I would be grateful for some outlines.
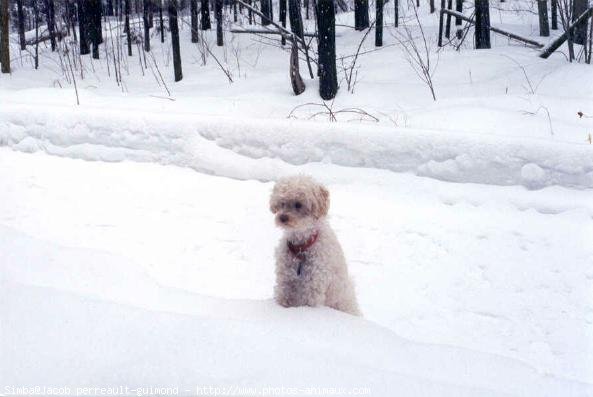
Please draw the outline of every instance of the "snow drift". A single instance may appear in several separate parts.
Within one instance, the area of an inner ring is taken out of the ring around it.
[[[44,385],[50,387],[140,387],[177,387],[182,394],[196,394],[196,387],[267,387],[369,389],[372,395],[441,396],[496,396],[505,395],[556,396],[561,395],[584,396],[593,392],[592,386],[539,373],[519,361],[459,348],[415,343],[398,337],[390,331],[367,321],[328,309],[281,309],[269,301],[235,301],[211,298],[159,286],[143,273],[140,267],[124,258],[97,251],[64,247],[38,240],[5,227],[0,227],[1,300],[2,336],[0,343],[1,387]],[[135,284],[134,291],[130,291],[130,279]]]
[[[218,117],[193,116],[189,114],[163,114],[114,111],[110,109],[107,115],[103,109],[81,109],[62,107],[46,107],[42,110],[20,105],[8,105],[0,109],[0,144],[25,152],[45,151],[50,154],[90,160],[117,161],[127,160],[156,162],[190,167],[202,172],[240,179],[274,180],[281,173],[294,172],[296,166],[313,162],[331,163],[342,166],[375,168],[415,174],[453,182],[468,182],[501,185],[521,185],[532,189],[555,185],[582,189],[593,188],[593,157],[590,146],[526,138],[514,138],[486,135],[393,128],[375,125],[338,123],[328,124],[291,120],[237,119]]]

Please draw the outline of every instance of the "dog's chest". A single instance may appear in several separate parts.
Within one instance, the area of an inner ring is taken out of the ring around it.
[[[311,255],[304,254],[296,256],[292,256],[291,259],[287,264],[288,266],[287,270],[291,278],[296,281],[305,281],[310,280],[314,272],[314,267],[315,263],[310,256]]]

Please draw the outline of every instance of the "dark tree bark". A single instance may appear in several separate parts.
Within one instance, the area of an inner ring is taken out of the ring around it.
[[[39,58],[38,54],[39,44],[39,13],[38,0],[34,0],[32,1],[33,5],[33,9],[35,26],[36,41],[35,48],[35,55],[34,59],[35,65],[35,69],[37,70],[39,66]]]
[[[17,0],[17,18],[18,28],[20,47],[21,51],[26,49],[25,34],[24,17],[23,6],[23,0]]]
[[[148,12],[149,27],[150,29],[154,28],[153,14],[154,14],[155,5],[154,1],[151,0],[150,2],[150,6]]]
[[[289,18],[291,27],[291,31],[300,38],[304,38],[304,33],[302,17],[300,4],[300,0],[288,0],[288,6]]]
[[[85,55],[90,53],[89,44],[88,30],[89,24],[86,18],[88,14],[85,9],[88,5],[85,0],[77,0],[77,12],[78,18],[79,36],[80,54]]]
[[[252,25],[253,23],[253,13],[250,8],[248,11],[248,21],[249,25]],[[252,0],[247,0],[247,4],[251,6],[252,4]]]
[[[75,25],[76,15],[76,9],[74,4],[74,0],[66,0],[65,3],[66,10],[67,24],[72,30],[72,34],[75,42],[79,42],[78,41]]]
[[[431,14],[435,12],[436,11],[435,2],[434,0],[430,0],[429,2],[430,12]]]
[[[56,46],[55,23],[55,7],[54,0],[46,0],[46,18],[50,37],[51,47],[52,52],[56,50]]]
[[[476,49],[491,49],[490,36],[490,27],[489,8],[489,4],[488,0],[475,0],[475,43]]]
[[[261,0],[261,10],[262,14],[266,17],[261,17],[261,24],[264,26],[269,25],[271,20],[273,19],[272,10],[272,4],[271,0]]]
[[[383,9],[384,3],[383,5],[383,0],[376,0],[376,12],[375,35],[375,46],[380,47],[383,45]]]
[[[217,46],[223,46],[223,22],[222,18],[223,10],[223,0],[215,0],[215,13],[217,25],[216,29],[217,31]]]
[[[456,11],[460,13],[464,12],[463,11],[463,0],[456,0]],[[460,26],[462,25],[462,21],[461,18],[456,18],[455,20],[455,24],[456,26]]]
[[[544,37],[548,37],[550,35],[550,31],[548,17],[547,4],[547,0],[538,0],[537,3],[538,8],[539,26],[540,36]]]
[[[101,0],[83,0],[85,3],[84,9],[85,13],[85,19],[89,27],[88,31],[89,35],[89,40],[92,46],[92,57],[99,60],[99,46],[102,41],[101,22]]]
[[[446,21],[445,36],[446,38],[450,38],[451,24],[451,15],[449,14],[447,14]],[[447,8],[448,10],[452,10],[452,0],[447,0]]]
[[[282,27],[286,27],[287,6],[287,0],[279,0],[279,14],[280,20]],[[281,44],[284,45],[286,44],[286,40],[283,34],[281,37]]]
[[[399,0],[394,0],[394,26],[397,27],[399,26]]]
[[[197,0],[190,0],[190,14],[191,36],[191,42],[196,44],[199,40],[199,33],[198,28],[199,30],[198,15],[198,11]]]
[[[174,78],[176,82],[181,80],[183,76],[182,73],[182,68],[180,51],[179,36],[178,19],[177,12],[177,0],[168,0],[168,8],[169,22],[171,34],[172,49],[173,55],[174,74]]]
[[[368,4],[368,0],[354,0],[355,10],[355,30],[364,30],[370,26],[369,19]]]
[[[163,13],[163,9],[162,5],[159,5],[158,10],[159,8],[159,15],[160,29],[160,33],[161,43],[164,43],[164,28]]]
[[[233,1],[233,21],[236,23],[238,20],[238,6],[236,1]]]
[[[128,56],[132,56],[132,44],[130,26],[129,16],[130,12],[130,1],[132,0],[125,0],[124,8],[125,20],[125,27],[127,42]]]
[[[3,73],[10,73],[11,70],[10,65],[9,33],[9,0],[0,0],[0,60],[1,66],[0,71]]]
[[[551,27],[554,31],[558,29],[558,0],[551,0]]]
[[[573,37],[573,42],[581,45],[585,45],[586,41],[587,33],[587,23],[585,22],[577,25],[574,32]],[[588,0],[572,0],[573,11],[572,12],[572,22],[576,21],[577,18],[587,10],[588,6]]]
[[[113,16],[114,14],[113,5],[113,1],[111,0],[107,0],[106,3],[106,15],[109,16]]]
[[[201,0],[201,29],[204,30],[209,30],[211,29],[211,25],[209,7],[209,0]]]
[[[290,58],[290,69],[289,67],[291,83],[294,94],[298,96],[305,91],[306,87],[303,81],[299,71],[298,45],[296,41],[293,41],[292,44]]]
[[[143,3],[143,17],[144,39],[144,51],[149,52],[150,50],[150,35],[149,10],[151,6],[150,1],[148,0],[144,0]]]
[[[548,44],[542,51],[539,56],[542,58],[546,59],[555,51],[562,46],[565,41],[570,41],[573,34],[577,26],[582,23],[586,23],[587,19],[591,17],[593,13],[592,8],[577,17],[577,20],[565,28],[565,32],[555,39]],[[572,61],[573,57],[569,57],[569,61]]]
[[[319,81],[319,85],[320,95],[322,99],[327,100],[333,99],[336,95],[338,89],[337,82],[336,57],[335,40],[335,12],[333,0],[318,0],[317,3],[318,43]]]

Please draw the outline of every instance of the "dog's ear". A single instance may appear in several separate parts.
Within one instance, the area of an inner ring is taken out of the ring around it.
[[[329,191],[323,186],[319,186],[317,189],[318,191],[316,195],[317,207],[317,217],[319,218],[327,215],[329,208]]]

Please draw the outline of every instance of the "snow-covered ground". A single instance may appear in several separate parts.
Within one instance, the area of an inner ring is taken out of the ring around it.
[[[81,106],[75,105],[75,92],[60,70],[60,59],[43,47],[40,70],[32,71],[27,57],[16,59],[11,76],[0,75],[0,385],[0,393],[13,394],[12,386],[89,387],[177,387],[181,394],[195,394],[212,385],[218,394],[295,394],[281,388],[338,387],[337,394],[425,396],[593,396],[593,147],[588,141],[593,121],[593,81],[590,65],[568,64],[560,54],[542,61],[535,51],[493,35],[493,50],[443,49],[435,76],[436,103],[416,76],[386,26],[384,49],[374,52],[372,33],[364,44],[354,94],[342,87],[332,109],[362,108],[380,121],[341,112],[332,124],[324,114],[307,120],[322,108],[305,103],[319,103],[316,81],[307,80],[307,92],[295,98],[289,86],[287,53],[245,35],[226,35],[227,47],[211,49],[234,78],[231,85],[210,56],[203,66],[197,46],[189,44],[189,30],[182,25],[183,81],[173,84],[169,44],[153,40],[154,61],[142,74],[136,54],[123,69],[124,90],[117,85],[103,58],[98,62],[85,58],[85,78],[77,80]],[[331,222],[343,244],[365,318],[355,318],[324,308],[283,309],[272,303],[273,251],[279,235],[267,206],[272,183],[281,175],[307,172],[326,184],[331,192]],[[507,11],[493,11],[493,24],[539,40],[535,19]],[[338,25],[338,55],[354,54],[362,34]],[[421,15],[430,38],[436,37],[436,15]],[[342,14],[337,22],[351,24],[352,14]],[[172,94],[158,81],[155,63]],[[495,8],[517,6],[506,1]]]
[[[378,396],[398,391],[406,395],[586,395],[592,392],[593,377],[592,232],[593,203],[590,192],[554,187],[532,192],[523,188],[451,183],[379,170],[357,169],[316,164],[306,169],[328,184],[332,194],[332,222],[343,245],[355,279],[365,319],[355,319],[324,309],[280,309],[270,301],[273,282],[273,251],[278,235],[266,206],[271,184],[209,176],[178,167],[126,162],[114,164],[55,158],[40,154],[19,154],[3,148],[0,152],[1,228],[0,261],[2,265],[3,373],[10,384],[85,385],[176,385],[184,390],[200,385],[368,387]]]

